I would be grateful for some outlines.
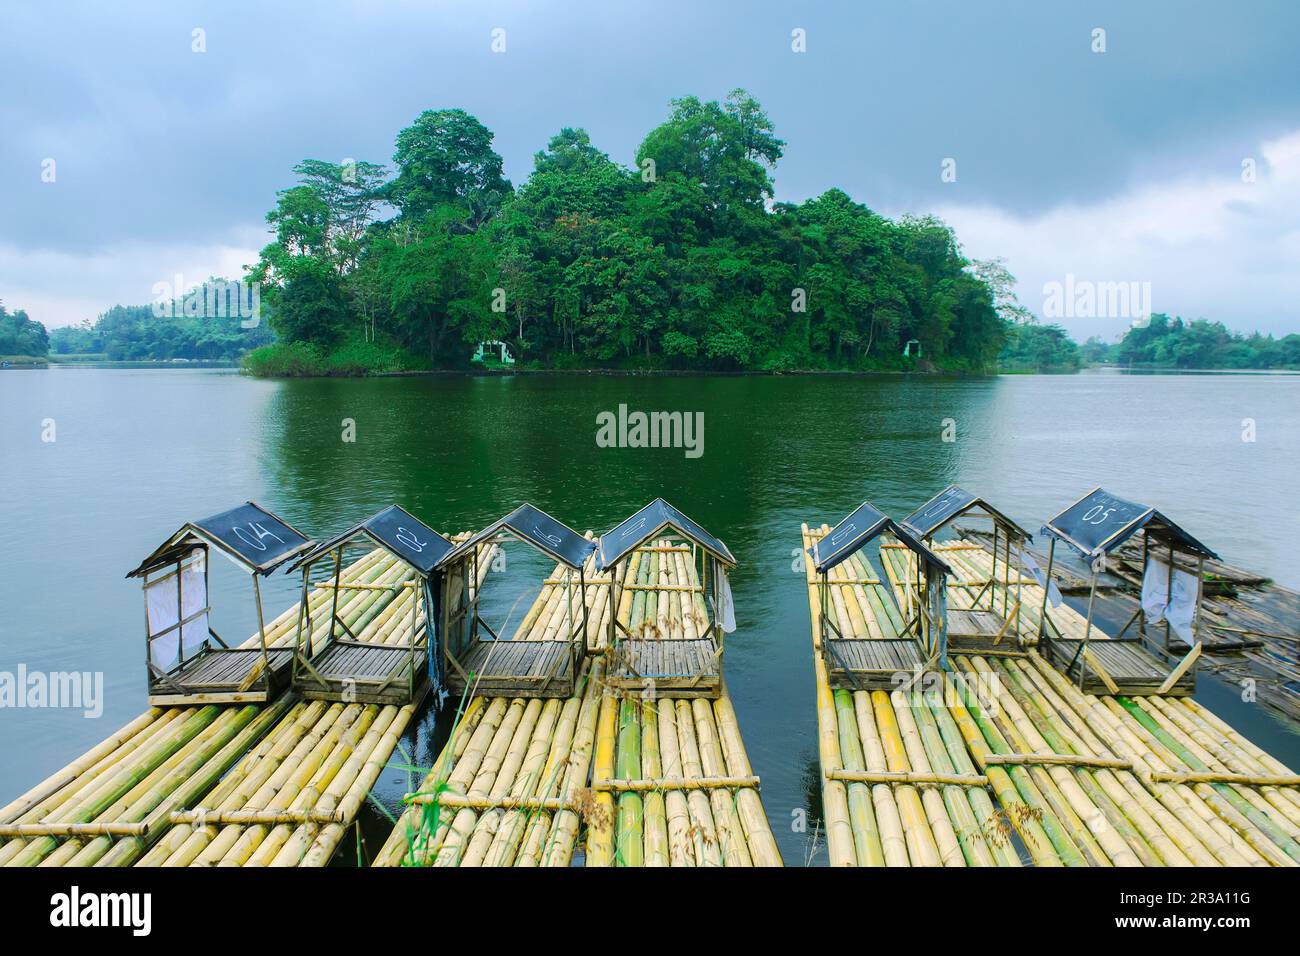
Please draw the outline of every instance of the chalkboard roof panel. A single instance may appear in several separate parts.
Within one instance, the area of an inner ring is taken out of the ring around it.
[[[414,567],[426,574],[433,570],[439,560],[453,549],[453,543],[441,535],[399,506],[394,504],[368,519],[364,525],[368,533],[377,541],[384,543],[394,553],[401,557]]]
[[[525,503],[443,555],[438,564],[447,565],[455,562],[487,540],[504,531],[508,532],[572,569],[580,569],[596,547],[596,543],[533,505]]]
[[[817,541],[809,551],[817,573],[825,573],[846,560],[881,534],[889,531],[930,566],[948,574],[949,566],[920,541],[915,532],[901,525],[886,515],[868,501],[864,501],[860,506],[842,520],[826,535]]]
[[[618,563],[647,541],[669,528],[694,542],[728,567],[735,567],[735,558],[724,543],[678,509],[661,498],[657,498],[600,537],[597,564],[597,569],[603,571]]]
[[[1122,499],[1100,488],[1096,488],[1052,518],[1043,527],[1043,531],[1062,541],[1090,560],[1111,552],[1133,536],[1138,530],[1145,529],[1149,539],[1168,542],[1189,553],[1217,559],[1217,555],[1189,533],[1152,507]]]
[[[176,560],[176,555],[197,546],[214,546],[251,573],[265,575],[311,547],[312,541],[287,522],[254,502],[249,502],[211,517],[186,523],[127,576],[137,576]]]
[[[430,574],[440,559],[452,550],[454,544],[399,506],[394,504],[352,527],[319,544],[298,559],[289,570],[292,571],[313,563],[345,543],[358,537],[365,537],[394,556],[402,560],[424,575]]]
[[[951,485],[903,519],[902,524],[910,529],[921,538],[929,537],[953,520],[970,511],[980,509],[992,516],[998,524],[1013,536],[1032,541],[1032,535],[1003,513],[992,506],[985,500],[955,485]]]
[[[830,532],[814,543],[811,550],[815,570],[820,573],[830,570],[852,555],[883,530],[889,520],[887,516],[868,501],[864,501],[861,505],[838,523]]]

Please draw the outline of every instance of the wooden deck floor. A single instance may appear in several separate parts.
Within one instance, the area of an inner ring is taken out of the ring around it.
[[[957,609],[949,607],[947,619],[947,632],[949,648],[954,651],[977,651],[1003,653],[1017,653],[1021,650],[1016,639],[1013,626],[1004,628],[1006,619],[1001,612],[980,608]]]
[[[336,641],[310,661],[315,674],[305,669],[299,675],[296,687],[305,699],[368,703],[405,704],[412,698],[423,697],[425,675],[427,671],[427,649],[417,646],[415,657],[415,679],[413,685],[408,673],[411,659],[410,647],[350,641]]]
[[[574,678],[571,646],[567,641],[522,639],[510,640],[482,640],[459,658],[462,669],[472,678],[475,693],[486,696],[513,696],[555,698],[569,697],[574,691]],[[454,695],[463,693],[466,688],[466,678],[453,670],[447,681]]]
[[[1159,693],[1159,688],[1175,667],[1144,648],[1139,641],[1106,639],[1089,641],[1088,650],[1107,672],[1122,694],[1129,696],[1145,696]],[[1106,694],[1111,691],[1093,667],[1087,666],[1077,652],[1082,642],[1077,640],[1053,640],[1044,646],[1046,659],[1065,672],[1074,686],[1079,686],[1080,674],[1084,674],[1082,689],[1085,693]],[[1171,696],[1190,696],[1195,690],[1195,675],[1189,672],[1183,674],[1167,694]]]
[[[262,663],[261,648],[233,648],[208,651],[178,674],[170,675],[170,682],[154,677],[150,679],[149,700],[153,705],[220,702],[224,699],[234,702],[254,702],[266,700],[286,684],[293,651],[286,648],[268,648],[267,655],[270,667],[269,683],[266,675],[259,675],[249,687],[244,686],[251,672]],[[183,689],[178,691],[174,684]]]
[[[925,665],[926,658],[915,639],[831,639],[826,642],[824,653],[829,682],[833,688],[862,689],[892,689],[900,684],[899,674],[913,675]]]
[[[716,696],[721,691],[721,672],[714,642],[710,639],[660,639],[630,638],[620,641],[611,658],[611,665],[606,680],[610,686],[623,689],[653,690],[656,696],[672,697],[687,696]]]

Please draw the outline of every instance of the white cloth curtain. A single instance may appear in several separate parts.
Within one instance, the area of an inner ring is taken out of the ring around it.
[[[178,663],[181,647],[182,630],[186,652],[190,657],[208,637],[208,615],[204,612],[181,628],[175,626],[182,619],[197,613],[208,606],[206,577],[201,556],[183,565],[180,574],[180,599],[178,603],[175,571],[145,585],[150,643],[150,660],[161,669],[166,670]],[[173,628],[157,640],[152,637],[169,628]]]
[[[722,629],[724,633],[732,633],[736,630],[735,611],[729,579],[724,576],[722,580],[722,601],[723,605],[722,622]]]
[[[1198,588],[1197,576],[1193,573],[1179,568],[1174,569],[1172,588],[1169,583],[1170,565],[1153,555],[1148,560],[1143,580],[1141,601],[1147,623],[1154,625],[1166,620],[1173,630],[1189,644],[1194,643],[1194,624],[1197,604]]]

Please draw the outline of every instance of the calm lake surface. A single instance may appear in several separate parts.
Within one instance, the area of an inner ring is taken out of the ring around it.
[[[1114,372],[989,378],[461,376],[280,382],[257,381],[229,371],[56,368],[0,374],[0,670],[103,672],[103,714],[95,720],[71,710],[0,709],[0,803],[5,803],[145,709],[142,599],[125,573],[181,524],[254,498],[311,534],[324,537],[396,501],[444,532],[478,529],[526,500],[582,530],[604,530],[660,494],[726,541],[740,561],[732,580],[739,628],[727,641],[725,671],[767,810],[787,865],[809,858],[808,835],[791,831],[795,811],[817,809],[816,722],[807,599],[802,572],[794,571],[801,522],[835,521],[866,498],[898,518],[953,481],[987,497],[1029,529],[1095,486],[1157,506],[1233,562],[1300,588],[1294,549],[1300,517],[1300,375],[1131,375]],[[689,460],[681,449],[601,449],[595,442],[597,414],[618,408],[704,412],[704,454]],[[1198,697],[1291,767],[1300,769],[1300,734],[1203,674]],[[248,578],[223,562],[212,563],[215,629],[241,639],[256,628]],[[518,618],[549,565],[515,545],[500,586]],[[446,735],[449,721],[426,713],[402,743],[412,765],[428,768]],[[379,778],[378,795],[392,807],[418,777],[392,767]],[[295,599],[295,580],[280,574],[263,591],[272,616]],[[374,851],[391,827],[378,811],[367,806],[366,837]],[[343,419],[355,420],[356,441],[342,442]],[[1254,421],[1255,441],[1242,441],[1245,419]],[[955,426],[955,442],[942,441],[946,418]]]

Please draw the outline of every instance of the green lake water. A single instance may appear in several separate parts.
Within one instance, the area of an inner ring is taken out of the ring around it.
[[[395,502],[447,532],[479,528],[526,500],[581,530],[604,531],[650,499],[661,495],[725,540],[740,561],[732,580],[739,630],[728,638],[725,671],[769,817],[786,862],[809,859],[809,837],[791,826],[801,810],[817,815],[816,722],[807,599],[802,572],[795,569],[800,522],[835,521],[866,498],[897,518],[951,482],[983,495],[1029,529],[1095,486],[1159,507],[1232,562],[1300,588],[1294,552],[1300,515],[1300,376],[1085,374],[958,379],[919,377],[754,377],[462,376],[267,382],[226,371],[57,368],[0,374],[0,670],[103,672],[103,714],[93,720],[72,709],[0,709],[0,803],[6,802],[138,714],[146,705],[140,586],[123,575],[183,522],[253,498],[315,536],[325,536]],[[632,411],[703,412],[703,455],[689,459],[683,449],[603,448],[596,443],[597,415],[624,404]],[[1300,768],[1300,734],[1204,674],[1197,696],[1293,768]],[[213,564],[214,625],[223,636],[245,636],[256,628],[247,577]],[[497,606],[521,615],[548,563],[514,547]],[[448,731],[448,719],[424,714],[402,743],[413,765],[427,768]],[[377,795],[391,807],[418,777],[391,767],[380,778]],[[295,581],[282,573],[263,592],[272,615],[295,599]],[[375,850],[390,826],[378,811],[367,808],[366,835]],[[355,442],[343,442],[344,419],[355,421]]]

